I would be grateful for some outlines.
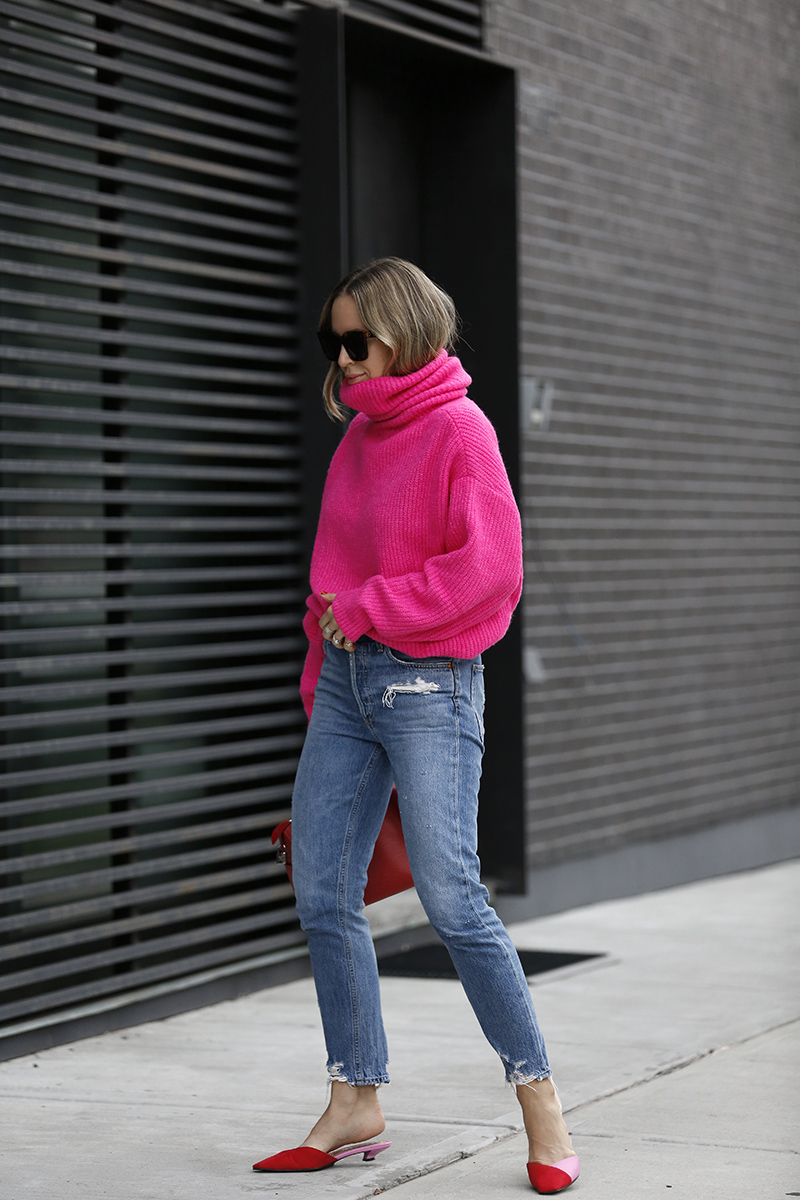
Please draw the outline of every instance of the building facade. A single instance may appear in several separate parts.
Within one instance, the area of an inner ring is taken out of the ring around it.
[[[545,0],[282,4],[268,0],[1,0],[0,375],[5,676],[0,724],[6,773],[0,825],[0,1044],[7,1055],[260,987],[306,969],[304,942],[269,832],[286,815],[305,722],[297,694],[308,556],[325,467],[339,434],[321,417],[315,321],[326,292],[349,265],[386,252],[414,258],[454,296],[465,324],[463,352],[475,398],[494,421],[524,516],[527,584],[511,633],[486,655],[491,690],[480,846],[503,913],[523,916],[799,853],[798,446],[798,11],[790,2],[557,4]]]

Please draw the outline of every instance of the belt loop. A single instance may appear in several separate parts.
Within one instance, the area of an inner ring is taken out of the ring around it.
[[[454,657],[451,661],[454,679],[454,701],[458,701],[463,694],[461,674],[464,664],[464,660]]]

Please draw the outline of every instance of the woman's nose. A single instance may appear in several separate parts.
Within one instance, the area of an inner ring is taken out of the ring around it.
[[[353,361],[347,353],[346,349],[342,346],[337,361],[338,365],[342,370]]]

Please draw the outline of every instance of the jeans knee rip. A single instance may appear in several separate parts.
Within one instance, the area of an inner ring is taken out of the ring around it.
[[[428,695],[441,689],[437,683],[423,680],[421,676],[417,676],[413,684],[407,684],[399,683],[390,685],[384,692],[382,702],[384,707],[393,708],[395,696],[399,693]]]

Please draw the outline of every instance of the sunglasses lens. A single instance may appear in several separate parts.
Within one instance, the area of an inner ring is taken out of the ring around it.
[[[359,330],[349,331],[340,337],[331,331],[317,330],[317,336],[324,354],[329,361],[337,362],[343,345],[351,361],[364,361],[369,355],[368,335],[365,331]]]
[[[317,334],[323,353],[328,360],[334,362],[338,359],[342,344],[342,340],[336,335],[330,331],[325,331],[319,330]]]
[[[342,338],[342,343],[350,359],[354,361],[364,361],[368,356],[369,351],[368,342],[368,336],[364,331],[358,330],[354,330],[344,334]]]

